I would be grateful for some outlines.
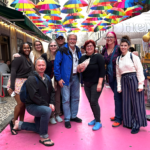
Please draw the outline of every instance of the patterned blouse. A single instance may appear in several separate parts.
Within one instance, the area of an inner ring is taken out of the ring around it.
[[[113,75],[115,79],[116,77],[116,61],[117,57],[121,55],[121,52],[119,46],[117,46],[117,48],[113,57],[113,61],[112,59],[113,65]],[[112,53],[109,55],[108,55],[106,47],[104,47],[102,51],[102,55],[104,56],[105,64],[108,65],[110,61]]]

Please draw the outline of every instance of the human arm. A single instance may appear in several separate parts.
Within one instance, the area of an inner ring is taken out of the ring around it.
[[[61,87],[63,87],[63,83],[66,83],[62,80],[64,79],[61,79],[61,72],[60,72],[62,60],[63,58],[62,53],[59,51],[58,51],[55,57],[54,64],[54,74],[56,79]]]
[[[138,86],[139,92],[143,90],[144,86],[144,81],[145,79],[143,71],[143,67],[140,60],[138,56],[134,55],[131,56],[133,56],[133,60],[137,75],[138,81]]]
[[[52,82],[50,83],[52,88],[51,91],[48,92],[51,92],[50,101],[49,107],[53,110],[51,111],[55,111],[55,91],[52,85]]]
[[[13,59],[17,57],[21,57],[21,55],[19,53],[15,53],[14,55],[13,53],[12,60],[15,60]]]
[[[60,72],[62,60],[63,58],[62,54],[59,50],[56,54],[54,62],[54,74],[57,81],[60,81],[61,79],[61,72]]]
[[[103,81],[105,74],[105,62],[103,57],[101,56],[103,55],[97,54],[97,60],[99,68],[99,78],[97,88],[97,92],[100,92],[102,88]]]
[[[35,77],[34,76],[30,76],[27,80],[26,83],[26,87],[30,98],[34,103],[38,105],[42,105],[49,106],[49,104],[46,100],[45,102],[44,99],[40,96],[39,91],[39,87]]]
[[[10,80],[11,82],[10,87],[14,92],[15,88],[15,81],[17,74],[17,70],[18,72],[19,68],[23,62],[23,58],[21,57],[17,57],[12,61],[11,70],[11,75]]]
[[[118,63],[119,56],[116,60],[116,71],[117,85],[117,90],[120,94],[122,92],[121,85],[121,74],[119,70],[119,61]]]

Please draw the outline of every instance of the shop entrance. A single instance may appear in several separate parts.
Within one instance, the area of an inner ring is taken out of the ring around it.
[[[7,60],[10,60],[10,55],[9,42],[9,37],[7,36],[0,35],[0,59],[3,59],[5,63]]]

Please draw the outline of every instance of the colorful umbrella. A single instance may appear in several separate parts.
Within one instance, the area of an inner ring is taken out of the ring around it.
[[[107,16],[106,12],[101,10],[97,10],[93,11],[87,16],[92,17],[101,17],[99,18],[106,16]]]
[[[117,24],[118,23],[117,19],[110,19],[105,17],[102,19],[110,23],[111,24]]]
[[[28,19],[41,19],[39,18],[41,17],[36,14],[28,14],[26,15],[30,18]]]
[[[108,22],[103,20],[99,22],[94,29],[94,33],[95,32],[102,30],[105,30],[104,27],[110,25],[112,25]]]
[[[101,4],[97,4],[99,5],[94,5],[89,9],[96,10],[107,10],[112,8],[112,6],[110,4],[105,6]]]
[[[81,12],[83,10],[80,8],[64,8],[60,11],[63,13],[68,13],[66,14],[70,13],[74,13]]]
[[[70,19],[72,20],[68,20],[64,22],[63,20],[63,25],[68,24],[74,23],[74,19]]]
[[[119,16],[125,16],[125,13],[123,9],[119,8],[116,8],[114,7],[106,11],[109,13]]]
[[[129,14],[136,12],[134,11],[139,11],[143,9],[143,6],[139,5],[134,6],[129,8],[127,8],[126,12],[125,10],[126,15]]]
[[[15,0],[14,2],[9,5],[12,7],[22,9],[24,10],[25,9],[35,8],[35,4],[29,0]]]
[[[88,6],[88,4],[83,0],[71,0],[67,1],[64,5],[64,7],[69,8],[83,7]]]
[[[77,28],[77,25],[76,27],[77,24],[73,24],[75,23],[71,24],[63,25],[64,28]]]
[[[53,14],[60,14],[61,12],[57,9],[53,9],[51,10],[47,9],[49,10],[44,9],[40,9],[39,12],[45,14],[50,14],[48,15]]]
[[[93,4],[94,5],[99,5],[97,4],[106,5],[117,2],[119,0],[95,0]]]
[[[26,14],[32,14],[37,12],[32,8],[30,9],[18,9],[18,8],[15,10],[23,12]]]
[[[117,18],[118,23],[123,21],[127,19],[129,16],[124,16],[121,18]]]
[[[57,32],[65,32],[67,31],[63,28],[59,29],[54,30]]]
[[[33,23],[43,23],[45,21],[41,19],[36,19],[38,20],[32,20]]]
[[[50,23],[61,24],[62,24],[62,21],[60,20],[49,20],[46,22]]]
[[[112,6],[116,7],[121,8],[126,8],[134,6],[134,2],[130,0],[123,0],[120,2],[113,3],[115,4]]]
[[[87,18],[86,19],[86,20],[91,21],[99,21],[103,19],[101,18],[100,18],[96,17],[98,18],[94,17],[96,18],[89,17]]]
[[[44,16],[43,18],[47,20],[45,21],[50,20],[59,20],[63,19],[59,16]]]
[[[36,6],[37,9],[45,10],[49,10],[53,9],[60,8],[60,6],[56,1],[52,0],[43,0],[45,1],[40,1]]]
[[[69,14],[66,16],[64,21],[71,19],[80,19],[85,17],[80,13],[72,13],[74,14]]]

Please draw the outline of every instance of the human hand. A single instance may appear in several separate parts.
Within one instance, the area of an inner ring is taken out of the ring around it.
[[[55,106],[52,104],[49,105],[49,107],[53,110],[51,111],[55,111]]]
[[[11,95],[13,92],[14,91],[10,88],[7,90],[10,96],[11,96]]]
[[[80,64],[79,67],[80,72],[83,72],[84,71],[86,67],[85,68],[85,64]]]
[[[139,92],[143,91],[143,89],[138,89],[138,93]]]
[[[99,84],[97,86],[97,92],[100,92],[102,88],[102,86],[103,85]]]
[[[121,90],[119,91],[117,92],[120,93],[123,91]]]
[[[15,59],[16,56],[17,57],[21,57],[21,55],[17,53],[13,55]]]
[[[61,88],[63,87],[63,83],[65,83],[62,79],[58,81],[59,84]]]

